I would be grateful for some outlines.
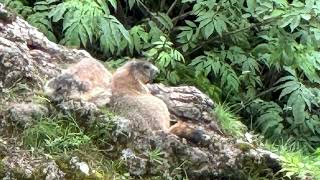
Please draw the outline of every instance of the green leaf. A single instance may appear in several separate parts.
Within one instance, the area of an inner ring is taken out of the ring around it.
[[[131,8],[132,10],[132,8],[136,2],[136,0],[128,0],[130,10]]]
[[[295,122],[300,124],[300,123],[304,122],[305,118],[305,104],[303,98],[299,95],[300,96],[292,97],[296,99],[293,103],[292,110]]]
[[[300,87],[300,85],[296,83],[291,84],[293,85],[288,86],[282,90],[281,94],[279,96],[279,100],[284,96],[285,96],[292,93],[293,92],[299,89]]]
[[[296,27],[298,27],[300,23],[301,19],[301,16],[300,15],[296,16],[295,16],[290,24],[290,28],[292,33],[295,28],[296,30]]]
[[[309,14],[301,14],[301,18],[302,18],[307,21],[309,21],[311,19],[311,15]]]
[[[107,0],[113,7],[116,11],[117,8],[117,0]]]
[[[279,26],[282,28],[286,27],[288,25],[293,21],[294,17],[290,16],[285,17],[282,21],[282,24]]]
[[[212,34],[214,30],[214,26],[213,23],[210,23],[206,25],[204,29],[204,30],[205,39],[208,39],[211,34]]]
[[[256,0],[246,0],[248,8],[248,11],[252,13],[253,12],[257,5],[257,4]]]
[[[168,15],[164,13],[157,13],[159,14],[155,15],[156,19],[168,30],[172,29],[173,28],[173,24],[172,21]]]
[[[214,26],[217,32],[220,36],[222,36],[222,32],[226,30],[226,25],[224,21],[223,22],[220,18],[215,21],[214,22]]]
[[[191,21],[187,20],[184,22],[189,26],[193,28],[196,28],[197,27],[196,24]]]
[[[84,46],[85,47],[86,47],[88,40],[88,35],[84,27],[85,26],[81,26],[80,24],[79,29],[79,33],[80,39],[82,43]]]
[[[50,11],[48,17],[50,17],[51,18],[52,16],[52,20],[53,22],[57,22],[63,18],[63,16],[65,13],[68,7],[68,6],[63,3],[60,4],[55,7],[55,8]]]

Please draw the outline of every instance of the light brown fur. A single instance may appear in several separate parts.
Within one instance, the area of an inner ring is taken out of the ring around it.
[[[97,105],[103,105],[109,102],[109,99],[111,95],[111,83],[112,75],[101,63],[94,59],[89,58],[85,58],[77,63],[72,65],[68,68],[62,72],[62,74],[57,77],[53,78],[47,82],[44,89],[46,94],[54,98],[60,96],[66,96],[72,99],[79,99],[94,103]]]
[[[202,133],[182,122],[178,122],[170,128],[170,113],[165,103],[157,97],[151,94],[145,84],[152,81],[157,70],[155,66],[150,63],[142,61],[130,61],[120,68],[113,74],[112,83],[112,90],[111,107],[114,112],[131,120],[134,127],[138,130],[151,132],[160,130],[174,134],[187,139],[198,141]],[[140,67],[150,66],[150,68],[142,68]]]
[[[130,61],[116,71],[113,76],[111,89],[112,89],[111,107],[114,112],[127,118],[132,120],[134,128],[137,128],[138,130],[147,131],[161,130],[168,131],[170,124],[169,112],[165,103],[160,99],[150,94],[148,88],[144,85],[151,81],[154,74],[157,70],[155,66],[147,62],[139,61]],[[146,70],[143,70],[142,66],[148,65],[150,68]]]

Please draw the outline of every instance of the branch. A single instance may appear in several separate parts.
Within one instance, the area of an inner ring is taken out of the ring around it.
[[[139,2],[138,5],[141,5],[145,10],[145,12],[146,10],[148,14],[152,17],[153,17],[152,13],[146,5],[144,5],[141,1],[137,1]]]
[[[187,12],[182,14],[180,14],[176,17],[172,18],[172,22],[175,22],[182,18],[183,18],[191,14],[192,11]]]
[[[200,45],[193,49],[191,50],[193,51],[191,51],[184,55],[187,56],[191,54],[205,46],[205,45],[214,41],[218,39],[219,38],[221,37],[218,35],[215,36],[207,40],[200,43]],[[252,26],[244,27],[244,28],[233,31],[223,34],[223,36],[227,36],[235,34],[246,30],[251,28],[255,26],[256,25],[250,25]],[[178,47],[179,48],[183,47],[182,46],[182,45]]]
[[[237,114],[243,109],[249,105],[256,99],[259,97],[260,97],[273,91],[277,89],[279,87],[273,87],[271,88],[266,90],[262,92],[261,92],[255,96],[255,97],[248,100],[249,101],[244,102],[242,106],[234,111],[233,112]],[[240,104],[234,104],[234,106],[238,106]],[[233,106],[230,106],[230,108],[233,108]]]
[[[179,0],[175,0],[170,7],[166,14],[169,15],[174,8],[178,1]]]
[[[166,2],[166,0],[161,0],[160,6],[160,10],[161,12],[164,8],[164,6]]]
[[[250,29],[254,27],[261,26],[270,23],[274,20],[279,18],[282,16],[278,16],[278,17],[271,18],[259,23],[250,25],[250,26],[239,29],[229,32],[226,33],[221,36],[228,36],[239,33],[240,32]],[[200,43],[199,46],[198,46],[189,52],[184,55],[185,56],[187,56],[191,54],[200,49],[209,43],[210,43],[217,40],[217,39],[221,37],[218,35],[215,36],[207,40]],[[176,48],[178,49],[182,48],[183,45],[181,45]]]
[[[182,19],[182,15],[186,12],[184,11],[189,7],[185,4],[183,4],[180,10],[179,15],[173,18],[172,17],[172,21],[174,25],[175,27],[176,25],[176,24],[181,17]],[[185,17],[184,15],[183,17]]]

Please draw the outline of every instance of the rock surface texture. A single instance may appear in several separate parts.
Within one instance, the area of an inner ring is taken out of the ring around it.
[[[0,3],[0,127],[0,159],[5,170],[7,178],[31,177],[32,173],[42,173],[46,179],[63,179],[65,175],[51,158],[44,157],[34,158],[30,151],[19,150],[21,144],[9,143],[12,138],[8,134],[8,124],[18,124],[24,127],[31,123],[35,116],[41,116],[49,114],[52,106],[57,107],[65,111],[75,111],[83,115],[98,116],[100,110],[93,104],[85,101],[60,98],[58,102],[53,102],[40,95],[46,81],[51,78],[58,77],[66,65],[75,63],[84,58],[90,58],[94,60],[86,51],[81,50],[69,49],[51,42],[41,33],[22,19],[11,14]],[[139,176],[170,173],[167,171],[177,171],[174,167],[184,166],[190,179],[237,178],[246,165],[264,167],[276,170],[280,167],[278,159],[268,152],[255,148],[244,150],[240,149],[235,139],[223,135],[211,113],[215,106],[209,98],[194,87],[185,86],[179,87],[166,87],[160,84],[153,84],[148,87],[153,94],[163,100],[167,105],[173,119],[186,121],[203,130],[210,136],[210,140],[202,144],[192,144],[173,135],[157,132],[150,134],[137,134],[134,129],[130,129],[127,125],[131,121],[121,118],[116,118],[117,129],[113,130],[115,147],[120,141],[127,143],[126,148],[120,149],[118,158],[123,159],[130,174]],[[148,152],[158,148],[161,152],[162,163],[157,163],[148,158]],[[16,177],[14,173],[15,169],[19,169],[20,176]],[[46,106],[38,104],[45,101]],[[123,133],[117,132],[124,132],[128,136],[122,137]]]

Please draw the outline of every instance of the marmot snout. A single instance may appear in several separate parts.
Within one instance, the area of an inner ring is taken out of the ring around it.
[[[134,74],[136,79],[141,81],[145,84],[152,82],[159,73],[160,72],[158,68],[152,64],[147,62],[141,61],[135,61],[131,63],[129,63],[130,67],[132,70],[133,74]]]

